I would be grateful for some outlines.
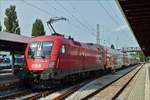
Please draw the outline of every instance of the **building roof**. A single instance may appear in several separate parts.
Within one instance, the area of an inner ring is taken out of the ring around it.
[[[30,37],[22,36],[24,35],[19,35],[11,33],[4,32],[0,32],[0,40],[8,41],[15,42],[24,43],[28,43],[28,42],[30,39]]]
[[[21,51],[25,50],[26,45],[27,45],[31,38],[29,37],[24,36],[11,33],[4,32],[0,32],[0,50],[13,51]]]
[[[126,19],[134,34],[134,35],[136,38],[141,48],[146,56],[150,56],[150,44],[149,46],[150,40],[150,1],[148,0],[147,1],[143,0],[117,0],[117,2],[121,8],[122,11],[125,16]]]

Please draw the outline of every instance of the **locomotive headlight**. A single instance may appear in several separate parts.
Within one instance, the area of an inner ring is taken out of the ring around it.
[[[50,68],[54,67],[55,63],[55,61],[51,61],[49,64],[49,68]]]

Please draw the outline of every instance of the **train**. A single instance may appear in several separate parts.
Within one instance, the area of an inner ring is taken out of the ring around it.
[[[11,69],[12,67],[12,57],[9,53],[9,55],[4,55],[0,56],[0,69]],[[22,55],[15,55],[14,58],[14,66],[15,70],[17,68],[23,68],[24,64],[24,56]]]
[[[0,69],[10,69],[11,67],[11,65],[9,57],[5,55],[1,55],[0,58]]]
[[[50,35],[52,36],[41,36],[33,38],[31,40],[27,46],[25,51],[25,55],[26,69],[30,74],[33,79],[38,83],[42,82],[49,82],[49,84],[60,82],[59,80],[66,79],[71,80],[75,78],[75,77],[86,76],[86,74],[88,74],[92,72],[103,71],[114,71],[119,68],[127,66],[133,64],[131,65],[138,63],[138,60],[132,57],[130,57],[126,54],[114,49],[109,48],[104,46],[92,43],[84,43],[76,41],[72,38],[66,38],[62,36],[54,35]]]

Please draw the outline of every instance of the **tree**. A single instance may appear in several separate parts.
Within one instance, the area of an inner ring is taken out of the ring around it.
[[[2,31],[1,21],[0,24],[0,31]]]
[[[115,47],[112,43],[111,45],[111,48],[114,49],[115,49]]]
[[[145,61],[145,57],[143,52],[141,51],[139,52],[137,52],[138,57],[139,55],[140,61],[143,61],[141,62]]]
[[[5,11],[6,18],[5,16],[4,20],[4,24],[6,28],[6,32],[14,33],[19,34],[20,34],[20,30],[18,21],[17,16],[17,14],[15,10],[16,10],[16,6],[14,5],[10,5],[10,8],[7,8]]]
[[[143,62],[144,60],[145,62],[145,56],[143,52],[141,51],[137,52],[130,53],[131,56],[135,58],[139,58],[139,60]]]
[[[33,23],[32,30],[32,35],[33,37],[45,35],[44,26],[41,19],[35,19],[37,20]]]

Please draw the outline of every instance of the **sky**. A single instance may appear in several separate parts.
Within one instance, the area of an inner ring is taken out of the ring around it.
[[[11,5],[15,5],[16,7],[17,16],[19,21],[19,25],[21,29],[21,34],[27,36],[31,37],[32,28],[32,24],[35,22],[36,18],[38,18],[42,20],[46,33],[46,35],[51,35],[51,32],[46,24],[48,20],[52,17],[64,17],[68,19],[67,21],[59,21],[54,23],[53,25],[57,33],[59,33],[63,34],[67,36],[71,35],[76,41],[84,42],[88,42],[96,43],[96,35],[97,31],[96,29],[96,25],[99,24],[100,28],[100,44],[111,47],[109,46],[113,43],[116,48],[129,47],[135,47],[139,46],[132,32],[128,26],[128,25],[115,0],[0,0],[0,21],[2,25],[3,29],[5,29],[4,22],[5,13],[5,9],[9,7]]]

